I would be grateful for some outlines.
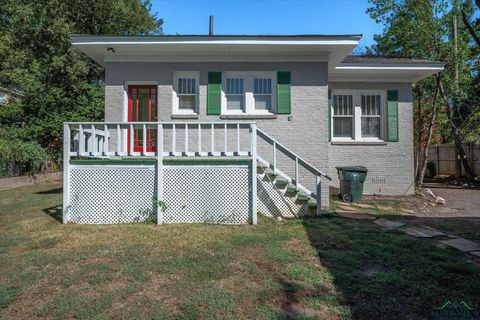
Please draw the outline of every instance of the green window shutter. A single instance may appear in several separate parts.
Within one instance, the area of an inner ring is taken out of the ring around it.
[[[332,113],[331,115],[332,103],[331,90],[329,90],[328,93],[328,141],[330,142],[332,138]]]
[[[387,141],[392,142],[397,142],[399,138],[398,121],[398,90],[389,90],[387,93],[387,101],[388,99],[387,106]]]
[[[277,72],[277,114],[291,114],[291,79],[290,72]]]
[[[207,115],[220,115],[221,111],[221,92],[222,88],[221,87],[222,77],[221,72],[209,72],[208,75],[207,99]]]

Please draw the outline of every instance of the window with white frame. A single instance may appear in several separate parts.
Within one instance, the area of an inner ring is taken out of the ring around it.
[[[367,138],[380,138],[381,111],[381,95],[361,95],[361,133],[362,137]]]
[[[254,90],[255,110],[267,110],[272,111],[272,78],[254,78]]]
[[[174,77],[173,110],[173,114],[193,114],[198,113],[198,96],[199,72],[175,72]]]
[[[383,140],[383,135],[385,118],[384,116],[385,92],[378,90],[334,90],[332,93],[332,136],[334,141],[374,141]]]
[[[222,78],[223,97],[222,100],[222,114],[270,114],[274,112],[275,100],[275,93],[276,73],[272,72],[224,72]]]
[[[354,115],[353,104],[353,95],[333,95],[333,137],[348,138],[352,138],[353,126]]]
[[[226,89],[225,93],[226,99],[226,106],[227,110],[231,110],[242,111],[244,110],[245,95],[244,94],[244,78],[226,78]]]

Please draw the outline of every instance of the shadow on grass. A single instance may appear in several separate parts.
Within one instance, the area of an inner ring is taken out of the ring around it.
[[[56,188],[52,189],[48,189],[50,190],[36,192],[36,194],[61,194],[63,192],[63,188]]]
[[[327,268],[331,275],[335,286],[351,309],[353,318],[358,319],[410,319],[431,318],[433,309],[442,305],[449,300],[465,301],[469,306],[480,307],[480,267],[470,260],[462,253],[451,248],[437,246],[435,241],[413,238],[400,231],[383,229],[368,221],[358,221],[334,217],[332,218],[307,218],[302,221],[311,245],[316,251],[320,264]],[[289,305],[283,310],[289,314]],[[321,299],[321,295],[315,298]]]
[[[64,207],[60,204],[58,205],[44,209],[43,210],[46,214],[58,221],[59,223],[63,223],[63,212],[62,207]]]

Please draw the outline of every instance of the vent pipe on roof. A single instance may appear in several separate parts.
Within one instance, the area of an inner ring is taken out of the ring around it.
[[[213,17],[211,14],[209,17],[209,36],[213,36]]]

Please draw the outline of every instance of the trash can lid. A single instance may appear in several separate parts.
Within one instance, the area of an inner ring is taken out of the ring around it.
[[[368,169],[366,167],[362,166],[339,166],[335,168],[338,170],[350,171],[361,172],[368,172]]]

